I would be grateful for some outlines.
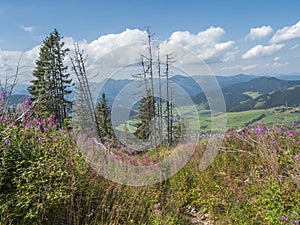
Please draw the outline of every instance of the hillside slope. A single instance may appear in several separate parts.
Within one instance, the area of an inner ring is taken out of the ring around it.
[[[230,111],[243,111],[253,109],[264,109],[276,107],[280,106],[295,107],[300,105],[300,86],[297,86],[283,90],[278,91],[271,93],[262,95],[258,97],[239,104],[227,110]]]

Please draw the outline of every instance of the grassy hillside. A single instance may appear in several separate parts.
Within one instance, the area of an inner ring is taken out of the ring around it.
[[[244,111],[254,109],[261,109],[270,108],[282,105],[284,105],[285,99],[288,99],[290,105],[296,105],[298,102],[298,98],[291,98],[294,92],[295,97],[298,93],[298,89],[292,90],[288,88],[295,87],[300,84],[300,81],[292,81],[280,80],[276,78],[272,77],[258,77],[260,78],[255,78],[248,81],[234,84],[227,86],[222,89],[226,106],[228,111]],[[204,104],[208,102],[204,93],[200,93],[192,97],[193,101],[197,104]],[[272,99],[266,102],[270,97],[271,95]]]
[[[300,98],[297,96],[300,96],[300,88],[299,86],[295,86],[287,89],[274,92],[262,95],[257,97],[241,103],[231,108],[230,107],[230,111],[243,111],[251,109],[263,109],[276,107],[281,106],[291,107],[295,107],[300,105]]]

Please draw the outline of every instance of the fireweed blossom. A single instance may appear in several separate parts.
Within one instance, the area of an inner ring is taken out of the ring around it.
[[[7,138],[4,139],[4,144],[9,147],[10,145],[11,147],[11,141]]]
[[[257,165],[256,168],[258,170],[263,169],[263,166],[261,165]]]
[[[256,134],[259,135],[264,134],[265,130],[264,132],[264,129],[257,127],[255,130]]]
[[[288,217],[284,216],[281,216],[281,221],[288,221],[289,220]]]
[[[55,114],[51,114],[47,119],[49,121],[54,121],[55,119]]]
[[[6,116],[2,116],[1,119],[1,121],[10,121],[11,118],[8,116],[4,117]]]
[[[48,125],[50,128],[55,126],[57,124],[53,121],[50,121]]]
[[[154,205],[154,210],[158,210],[162,207],[161,206],[160,202],[156,203]]]
[[[58,137],[54,136],[56,137],[53,137],[53,141],[57,142],[59,140]]]
[[[27,129],[31,129],[31,123],[30,122],[26,124],[25,127]]]
[[[28,106],[30,105],[31,99],[30,97],[26,97],[25,101],[25,105]]]
[[[297,131],[293,130],[288,130],[288,133],[290,137],[294,137],[297,133]]]
[[[33,118],[33,122],[38,123],[39,123],[40,119],[41,118]]]
[[[42,126],[46,125],[46,122],[39,118],[34,118],[33,121],[39,125],[43,125]]]

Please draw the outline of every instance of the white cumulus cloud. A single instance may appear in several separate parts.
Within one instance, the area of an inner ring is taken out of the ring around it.
[[[245,39],[248,40],[255,40],[265,37],[269,35],[273,32],[273,30],[271,26],[261,26],[263,27],[251,28],[249,33],[246,37]]]
[[[284,27],[283,28],[278,30],[271,39],[270,42],[271,43],[276,43],[290,40],[298,38],[300,38],[300,21],[297,22],[297,23],[292,26],[288,26]]]
[[[275,44],[273,45],[269,45],[265,46],[261,45],[256,45],[256,46],[252,48],[243,55],[242,56],[243,59],[249,59],[261,57],[268,56],[272,55],[273,53],[278,51],[284,47],[286,45],[282,44]]]
[[[191,51],[203,60],[206,61],[223,61],[223,59],[230,49],[231,50],[235,43],[234,41],[228,41],[222,42],[221,40],[225,33],[223,29],[219,27],[211,27],[207,29],[196,34],[192,34],[187,31],[178,31],[173,33],[170,37],[167,43],[178,45],[187,49]]]
[[[127,62],[131,62],[135,59],[140,59],[139,50],[133,47],[125,47],[136,43],[140,43],[144,44],[147,37],[146,32],[135,29],[127,29],[121,33],[102,35],[97,39],[89,43],[82,41],[79,42],[80,48],[83,49],[87,56],[86,67],[91,75],[100,74],[108,74],[114,71],[113,66],[126,65]],[[35,46],[35,47],[24,52],[18,51],[6,51],[0,50],[0,78],[4,80],[6,76],[10,76],[15,73],[19,59],[22,56],[20,63],[21,70],[19,76],[19,81],[29,81],[33,79],[32,73],[40,50],[40,46]],[[61,41],[65,42],[65,47],[71,49],[69,56],[73,54],[72,50],[74,46],[74,39],[71,37],[66,37]],[[71,69],[71,64],[67,57],[66,63]]]
[[[16,73],[17,68],[18,70],[18,80],[21,82],[27,82],[31,80],[32,80],[32,76],[31,76],[33,68],[34,68],[35,62],[38,56],[40,48],[40,46],[35,46],[35,47],[29,50],[23,52],[21,51],[6,51],[0,50],[0,80],[4,79],[9,78],[15,75]]]
[[[126,29],[126,30],[120,33],[116,34],[109,34],[101,36],[96,40],[95,40],[88,44],[89,51],[97,52],[103,54],[104,54],[112,50],[122,46],[128,45],[139,42],[144,41],[146,37],[146,33],[147,32],[136,29]]]

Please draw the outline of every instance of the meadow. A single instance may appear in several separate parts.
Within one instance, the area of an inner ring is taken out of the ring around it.
[[[34,116],[28,99],[14,115],[1,115],[0,127],[0,225],[17,224],[78,224],[188,224],[300,224],[300,136],[298,123],[289,123],[291,113],[297,118],[297,109],[292,109],[275,114],[268,110],[261,110],[228,114],[228,120],[232,127],[227,132],[217,155],[211,164],[204,170],[199,170],[199,163],[204,158],[208,143],[205,138],[197,144],[194,154],[184,168],[167,180],[151,185],[136,187],[116,183],[106,179],[100,175],[88,164],[77,146],[75,131],[58,128],[54,114],[44,120]],[[161,146],[144,154],[127,156],[128,160],[138,165],[151,165],[180,149],[184,149],[190,143],[180,143],[177,147]],[[260,116],[265,113],[264,122],[258,121],[240,130],[244,124]],[[118,157],[124,157],[121,145],[115,152]],[[267,121],[276,121],[279,125],[268,126]],[[20,112],[23,116],[19,119]]]

